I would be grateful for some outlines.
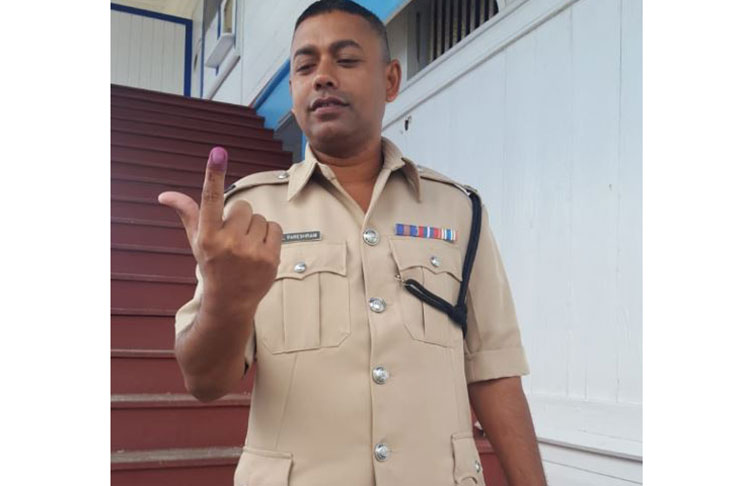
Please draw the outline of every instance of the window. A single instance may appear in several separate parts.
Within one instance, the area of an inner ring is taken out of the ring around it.
[[[497,0],[413,0],[387,26],[393,56],[406,63],[405,79],[409,79],[426,66],[442,55],[490,19],[499,13],[499,5]]]

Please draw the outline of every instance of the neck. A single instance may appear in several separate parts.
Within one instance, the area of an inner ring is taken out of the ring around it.
[[[317,160],[329,166],[337,177],[339,183],[345,186],[364,185],[368,184],[372,187],[382,166],[383,160],[381,138],[369,142],[352,153],[344,154],[331,154],[312,148]]]

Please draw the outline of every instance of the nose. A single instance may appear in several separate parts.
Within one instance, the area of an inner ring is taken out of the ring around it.
[[[328,62],[320,62],[317,67],[315,72],[314,83],[314,87],[316,90],[320,90],[328,88],[337,88],[337,82],[335,77],[334,77]]]

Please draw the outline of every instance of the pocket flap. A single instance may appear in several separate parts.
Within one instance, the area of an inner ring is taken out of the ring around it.
[[[477,486],[485,486],[482,467],[472,431],[455,433],[451,435],[454,459],[454,477],[456,485]]]
[[[330,272],[346,276],[346,242],[331,243],[321,242],[319,243],[285,243],[281,250],[280,262],[277,273],[276,279],[285,278],[301,279],[318,272]]]
[[[288,486],[290,470],[293,462],[293,455],[288,452],[250,448],[251,447],[243,447],[241,456],[234,475],[234,486]]]
[[[461,254],[458,248],[451,243],[439,240],[408,237],[400,237],[398,238],[390,238],[393,256],[400,271],[406,270],[413,267],[423,267],[436,274],[447,272],[458,280],[462,281],[462,271]]]

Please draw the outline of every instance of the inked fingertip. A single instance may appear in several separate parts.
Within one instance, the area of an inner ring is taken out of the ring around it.
[[[214,169],[223,171],[227,169],[226,168],[228,157],[228,153],[223,147],[217,146],[210,151],[208,163],[208,167]]]

